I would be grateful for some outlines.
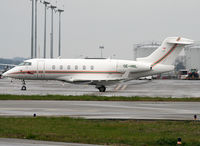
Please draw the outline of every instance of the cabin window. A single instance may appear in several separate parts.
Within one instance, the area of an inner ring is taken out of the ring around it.
[[[31,66],[31,62],[26,62],[25,66],[26,65],[27,66]]]
[[[67,69],[70,70],[71,66],[69,65],[68,64]]]
[[[91,69],[92,70],[94,70],[94,66],[92,64]]]
[[[54,66],[53,64],[52,69],[55,70],[55,65]]]
[[[69,65],[68,64],[67,69],[70,70],[71,66]]]
[[[24,66],[24,62],[23,62],[18,65],[20,66]]]
[[[84,70],[86,70],[86,66],[84,64],[83,69]]]
[[[78,65],[75,65],[75,70],[78,70]]]
[[[33,64],[30,62],[23,62],[18,65],[20,66],[31,66]]]
[[[63,70],[63,65],[60,65],[60,70]]]

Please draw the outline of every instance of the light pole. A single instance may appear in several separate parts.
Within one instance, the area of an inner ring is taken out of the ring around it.
[[[34,0],[30,0],[32,1],[32,17],[31,30],[31,60],[34,56]]]
[[[37,58],[37,1],[39,0],[35,0],[35,58]]]
[[[99,46],[99,48],[101,51],[101,58],[103,58],[103,52],[104,46]]]
[[[58,9],[59,15],[59,48],[58,55],[60,58],[61,54],[61,13],[65,11],[64,10]]]
[[[53,58],[53,11],[55,11],[56,7],[56,6],[51,5],[50,7],[52,11],[51,20],[51,40],[50,44],[51,48],[50,53],[50,58]]]
[[[44,1],[43,4],[45,5],[44,10],[44,58],[46,58],[46,13],[47,7],[50,3],[46,1]]]

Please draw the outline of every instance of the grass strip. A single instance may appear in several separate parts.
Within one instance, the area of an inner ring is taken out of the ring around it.
[[[56,100],[81,101],[161,101],[184,102],[200,102],[200,98],[174,98],[170,97],[166,98],[160,97],[137,97],[139,96],[131,97],[115,96],[109,97],[105,96],[87,95],[76,96],[72,96],[54,95],[44,95],[46,96],[38,95],[0,95],[0,100]]]
[[[39,140],[80,143],[95,144],[118,145],[154,145],[152,146],[161,145],[176,145],[178,136],[182,138],[183,145],[200,145],[200,122],[196,121],[164,121],[160,120],[156,121],[140,120],[94,120],[78,119],[63,117],[35,117],[19,118],[0,117],[0,137],[9,138],[17,138]]]

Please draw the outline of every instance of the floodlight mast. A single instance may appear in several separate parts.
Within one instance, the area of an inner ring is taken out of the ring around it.
[[[53,58],[53,11],[55,11],[56,7],[56,6],[51,5],[50,7],[52,11],[51,20],[51,40],[50,44],[51,48],[50,53],[50,58]]]
[[[35,0],[35,58],[37,58],[37,1],[39,0]]]
[[[50,3],[46,1],[43,1],[44,6],[45,4],[44,11],[44,56],[42,57],[46,58],[46,13],[47,7]]]
[[[31,59],[35,58],[34,57],[34,0],[30,0],[32,1],[32,17],[31,30]]]
[[[61,13],[65,11],[61,9],[58,9],[59,15],[59,48],[58,55],[60,58],[61,54]]]

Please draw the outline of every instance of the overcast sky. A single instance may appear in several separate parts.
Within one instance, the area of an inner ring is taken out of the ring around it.
[[[172,36],[180,36],[199,41],[200,39],[200,0],[58,0],[57,4],[62,8],[64,6],[65,11],[62,16],[62,58],[77,58],[81,56],[96,57],[100,57],[99,45],[104,45],[105,49],[103,51],[104,57],[112,56],[114,53],[117,58],[132,59],[133,55],[132,54],[133,44],[148,41],[161,41],[167,37]],[[0,11],[0,51],[1,49],[0,57],[6,58],[19,57],[30,57],[31,39],[31,0],[1,0]],[[40,51],[39,55],[43,57],[43,45],[44,5],[40,3],[38,6],[38,47]],[[54,28],[55,32],[54,37],[54,56],[57,57],[58,53],[58,14],[55,14]],[[49,58],[50,38],[50,10],[48,10],[47,49],[47,55]]]

